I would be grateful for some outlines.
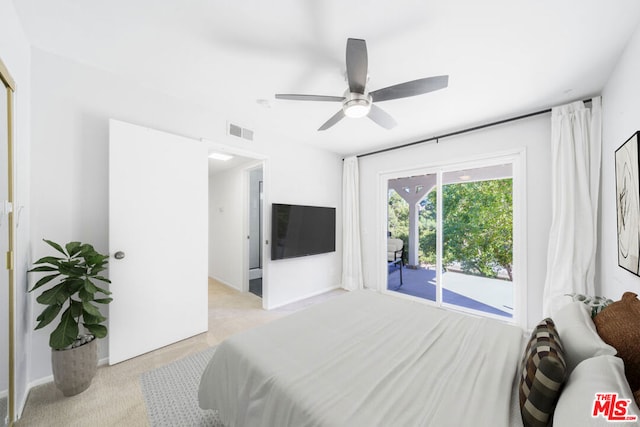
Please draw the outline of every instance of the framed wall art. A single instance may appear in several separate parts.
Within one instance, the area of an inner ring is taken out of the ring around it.
[[[617,225],[618,257],[619,266],[635,274],[640,275],[639,267],[640,255],[640,163],[638,143],[640,131],[637,131],[618,148],[615,153],[616,197]]]

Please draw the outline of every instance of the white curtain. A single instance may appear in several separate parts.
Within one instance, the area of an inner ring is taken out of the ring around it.
[[[547,259],[547,270],[543,296],[543,316],[551,316],[568,301],[566,294],[571,293],[594,294],[595,259],[597,242],[597,219],[601,155],[601,98],[597,97],[592,100],[591,109],[586,108],[583,102],[576,102],[552,109],[551,174],[552,216]]]
[[[344,159],[343,170],[343,186],[342,199],[343,221],[343,240],[342,287],[347,290],[363,289],[361,253],[360,226],[359,199],[359,181],[358,160],[355,156]]]

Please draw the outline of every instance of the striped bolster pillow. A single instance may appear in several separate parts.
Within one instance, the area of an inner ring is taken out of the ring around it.
[[[555,408],[566,374],[566,366],[564,352],[558,333],[552,320],[548,318],[541,321],[533,331],[525,351],[522,362],[522,373],[519,386],[519,398],[522,419],[525,427],[543,427],[548,425]]]

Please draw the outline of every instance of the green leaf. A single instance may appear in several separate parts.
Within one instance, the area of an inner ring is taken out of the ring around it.
[[[101,316],[101,314],[98,308],[87,301],[83,301],[82,303],[83,311],[93,316]]]
[[[62,305],[53,304],[55,305],[50,305],[43,310],[43,312],[35,319],[39,322],[35,329],[40,329],[52,322],[56,318],[62,307]]]
[[[72,295],[76,293],[81,289],[82,289],[85,281],[79,278],[74,277],[72,278],[67,278],[67,279],[63,281],[68,288],[70,295]]]
[[[60,258],[51,256],[48,256],[41,258],[35,262],[34,261],[34,265],[41,264],[52,264],[56,267],[58,265],[59,261],[63,260],[63,258]]]
[[[58,268],[54,267],[46,266],[38,266],[40,267],[36,267],[30,270],[27,271],[29,272],[47,272],[58,271]]]
[[[56,329],[51,334],[49,344],[54,349],[63,349],[72,344],[78,335],[79,329],[77,321],[72,315],[70,306],[62,315],[60,322]]]
[[[89,279],[85,279],[84,282],[84,289],[88,292],[92,294],[95,294],[97,291],[98,293],[98,289]]]
[[[88,244],[82,244],[80,249],[82,257],[86,259],[87,257],[92,255],[96,253],[96,252],[92,245]]]
[[[61,283],[44,292],[36,298],[36,301],[42,304],[46,305],[59,304],[63,304],[66,300],[71,295],[66,287]]]
[[[85,288],[81,288],[78,293],[78,295],[82,302],[83,301],[92,301],[94,298],[94,294],[91,293],[87,291],[86,290]]]
[[[97,338],[102,338],[106,337],[107,333],[107,327],[103,325],[96,324],[92,324],[84,323],[83,325]]]
[[[108,278],[101,276],[95,276],[94,278],[95,280],[99,280],[107,283],[111,283],[111,282]]]
[[[97,266],[95,266],[90,270],[89,274],[93,277],[97,276],[98,274],[99,273],[107,269],[101,265]]]
[[[76,259],[75,261],[61,262],[59,266],[59,270],[61,273],[71,277],[81,277],[85,275],[86,269],[83,265],[78,265],[78,261]]]
[[[33,286],[29,292],[30,292],[46,284],[61,274],[57,273],[55,274],[46,276],[42,278]]]
[[[83,312],[83,318],[85,323],[92,324],[98,324],[104,322],[107,318],[101,315],[97,316],[93,316],[87,313],[88,312]]]
[[[73,318],[78,318],[82,313],[82,303],[81,301],[73,300],[72,298],[70,306]]]
[[[103,258],[102,256],[96,253],[92,253],[90,254],[86,254],[85,257],[87,264],[92,265],[96,265],[100,263]]]
[[[105,289],[101,288],[97,286],[96,285],[97,290],[102,293],[106,295],[108,295],[112,294],[111,292]]]
[[[94,302],[102,304],[107,304],[113,301],[113,298],[109,298],[111,297],[107,298],[99,298],[94,300]]]
[[[45,242],[61,253],[67,257],[68,255],[62,248],[60,245],[50,240],[44,239],[43,239]]]
[[[70,257],[73,257],[77,255],[81,252],[81,243],[79,242],[71,242],[65,245],[66,250]]]

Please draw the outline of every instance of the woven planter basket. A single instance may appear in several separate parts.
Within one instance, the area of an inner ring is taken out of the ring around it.
[[[52,364],[55,385],[66,396],[72,396],[80,393],[88,388],[97,370],[97,339],[94,339],[88,343],[75,348],[64,350],[51,350]]]

